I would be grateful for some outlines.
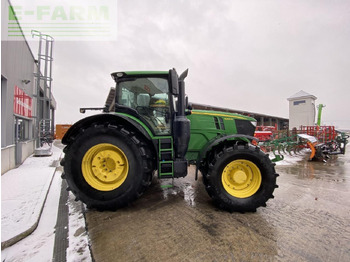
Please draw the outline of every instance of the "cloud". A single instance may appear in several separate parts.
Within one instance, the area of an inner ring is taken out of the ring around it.
[[[54,77],[54,94],[58,104],[56,123],[72,123],[82,117],[78,112],[79,106],[103,106],[110,87],[114,85],[109,73],[116,71],[133,70],[167,70],[174,67],[180,71],[190,68],[186,86],[190,101],[287,117],[288,117],[288,105],[287,98],[302,89],[318,97],[317,103],[326,103],[323,118],[325,122],[350,128],[350,120],[345,109],[350,96],[350,78],[347,71],[350,66],[350,18],[349,13],[350,5],[349,1],[237,1],[227,0],[214,2],[210,1],[131,0],[118,2],[118,37],[116,41],[106,42],[57,42],[55,46]]]

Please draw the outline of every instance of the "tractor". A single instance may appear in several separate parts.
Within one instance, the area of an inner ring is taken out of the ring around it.
[[[141,71],[119,72],[111,74],[116,83],[114,106],[114,110],[87,117],[74,124],[67,132],[62,140],[65,155],[61,162],[64,169],[62,176],[67,182],[70,191],[89,208],[100,210],[114,210],[124,207],[141,196],[150,185],[154,174],[157,173],[158,179],[171,179],[185,177],[188,173],[188,165],[196,165],[195,180],[200,170],[206,191],[218,207],[229,212],[254,212],[259,206],[266,206],[266,202],[273,197],[277,176],[274,165],[266,154],[253,144],[256,122],[255,118],[232,113],[192,109],[185,94],[185,81],[188,69],[179,76],[174,68],[168,71]]]

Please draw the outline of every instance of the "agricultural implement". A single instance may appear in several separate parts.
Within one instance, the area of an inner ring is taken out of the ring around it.
[[[270,141],[274,139],[273,134],[273,132],[277,130],[277,127],[275,126],[257,126],[255,131],[254,136],[255,137],[260,141],[264,142],[265,141]]]
[[[345,149],[348,142],[349,135],[344,134],[346,133],[341,132],[337,132],[337,136],[333,139],[329,141],[327,141],[323,143],[319,143],[315,137],[307,135],[298,135],[303,139],[307,140],[307,144],[310,149],[311,149],[311,153],[309,159],[312,160],[321,160],[325,161],[327,159],[332,155],[345,154]]]
[[[263,142],[261,145],[262,150],[266,152],[272,152],[274,156],[274,157],[271,162],[277,162],[283,160],[285,154],[294,155],[299,154],[301,150],[305,147],[305,144],[299,140],[298,140],[296,135],[292,135],[294,136],[290,136]]]
[[[302,126],[300,130],[294,130],[292,135],[288,135],[273,140],[265,141],[259,144],[265,152],[272,152],[275,157],[271,161],[276,162],[284,159],[285,154],[294,155],[299,154],[302,149],[307,148],[311,150],[309,160],[320,160],[324,161],[328,159],[330,155],[345,154],[345,149],[349,136],[342,132],[335,130],[333,126]]]
[[[66,146],[64,150],[65,156],[61,163],[64,168],[63,178],[67,180],[70,191],[90,208],[101,210],[115,210],[127,205],[142,195],[152,181],[153,174],[157,173],[159,179],[168,179],[186,177],[189,164],[196,165],[196,178],[200,170],[205,188],[215,204],[220,208],[230,211],[249,212],[266,205],[267,200],[272,199],[278,174],[275,173],[274,165],[269,158],[259,147],[252,145],[256,123],[254,118],[226,112],[192,110],[185,95],[185,85],[184,80],[187,75],[187,70],[179,76],[174,69],[163,72],[114,72],[112,76],[116,83],[116,93],[114,103],[114,112],[108,112],[84,118],[73,125],[61,140]]]

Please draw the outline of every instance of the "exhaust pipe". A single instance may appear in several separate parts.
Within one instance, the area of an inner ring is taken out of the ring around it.
[[[186,107],[185,88],[185,84],[184,80],[188,74],[188,69],[182,73],[178,79],[178,101],[177,112],[175,116],[173,129],[174,135],[175,154],[175,158],[181,160],[185,160],[185,155],[187,151],[190,137],[190,121],[186,118],[185,111]]]

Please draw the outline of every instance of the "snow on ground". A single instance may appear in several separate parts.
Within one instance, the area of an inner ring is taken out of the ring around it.
[[[46,197],[56,166],[55,160],[57,162],[62,151],[54,146],[52,148],[53,155],[49,157],[34,157],[32,156],[26,159],[24,163],[17,168],[11,170],[2,175],[1,180],[1,240],[3,243],[35,226],[38,218],[42,210],[43,203]]]
[[[21,233],[21,230],[27,230],[39,216],[39,206],[43,205],[49,185],[50,187],[42,213],[37,227],[32,234],[15,244],[1,251],[1,261],[8,262],[22,262],[52,261],[55,237],[55,229],[62,182],[61,175],[61,171],[57,170],[54,174],[56,164],[51,162],[58,160],[61,153],[60,149],[53,147],[53,155],[50,157],[30,157],[19,167],[6,173],[2,178],[2,240],[14,236],[16,232]],[[70,193],[67,204],[69,208],[69,246],[67,250],[67,262],[85,261],[88,262],[92,261],[89,246],[89,241],[85,225],[85,219],[83,214],[81,202],[74,202],[74,196]]]
[[[67,262],[84,262],[82,261],[88,262],[92,261],[90,253],[88,235],[86,229],[85,220],[82,208],[83,203],[74,201],[75,197],[70,191],[69,193],[68,201],[69,213],[69,237],[68,235],[69,242],[69,246],[67,249]]]
[[[10,262],[39,262],[52,261],[55,235],[55,228],[58,210],[58,207],[62,181],[60,172],[56,172],[53,179],[43,210],[38,226],[34,232],[30,235],[12,246],[1,251],[1,261]]]

